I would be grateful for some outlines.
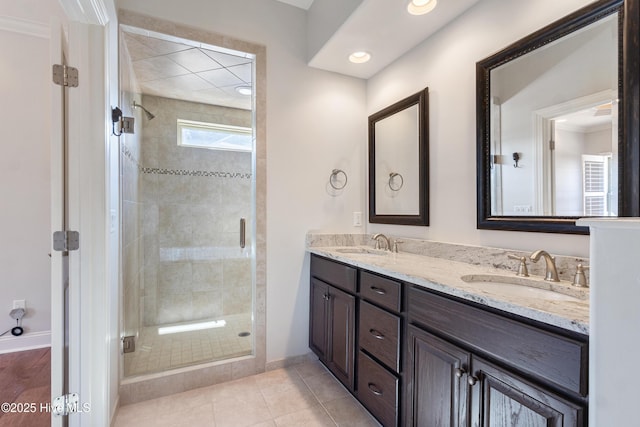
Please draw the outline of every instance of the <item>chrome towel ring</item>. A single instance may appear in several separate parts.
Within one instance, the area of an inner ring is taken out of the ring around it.
[[[404,181],[402,175],[398,173],[393,172],[389,174],[389,180],[388,184],[391,190],[394,191],[398,191],[403,187],[404,183]],[[399,178],[399,184],[396,182]]]
[[[339,190],[343,189],[346,187],[348,179],[347,175],[343,170],[339,169],[333,169],[333,170],[330,176],[329,182],[332,188]],[[340,181],[339,175],[344,175],[344,181],[342,184]]]

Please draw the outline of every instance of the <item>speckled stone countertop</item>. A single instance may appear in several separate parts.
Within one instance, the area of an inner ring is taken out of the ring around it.
[[[525,279],[520,279],[512,272],[501,269],[441,258],[402,252],[398,254],[387,252],[383,254],[374,253],[369,245],[343,244],[339,246],[320,246],[308,245],[307,250],[312,253],[416,285],[468,300],[514,314],[585,335],[589,333],[589,290],[571,286],[570,282],[563,280],[559,283],[547,282],[540,276],[531,276]],[[477,281],[465,281],[460,277],[472,275],[480,278],[488,275],[512,282],[526,283],[531,286],[555,291],[562,294],[580,298],[577,300],[554,300],[534,295],[512,295]],[[353,248],[360,248],[367,252],[359,253],[352,253]]]

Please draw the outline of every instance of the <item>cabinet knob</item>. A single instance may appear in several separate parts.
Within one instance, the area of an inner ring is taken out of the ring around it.
[[[330,294],[326,293],[327,294],[323,294],[325,295],[323,296],[325,300],[329,300],[330,298]]]
[[[460,368],[456,368],[454,371],[457,378],[462,378],[463,375],[467,373],[466,372],[464,369]]]
[[[468,378],[468,383],[470,386],[474,386],[477,383],[478,379],[478,378],[472,375],[469,375]]]
[[[374,329],[370,329],[369,332],[369,333],[377,339],[382,340],[385,338],[383,334],[380,332]]]
[[[381,389],[379,389],[377,385],[373,383],[368,383],[368,387],[371,392],[375,395],[377,396],[381,396],[383,393]]]

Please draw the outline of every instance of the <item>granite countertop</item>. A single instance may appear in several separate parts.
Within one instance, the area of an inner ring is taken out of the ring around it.
[[[479,281],[467,282],[460,278],[469,274],[478,277],[485,275],[498,276],[510,281],[522,280],[511,273],[501,269],[480,266],[458,261],[407,253],[398,254],[387,252],[382,255],[374,253],[369,246],[333,246],[331,247],[307,247],[309,252],[416,285],[468,300],[514,314],[585,335],[589,333],[589,290],[573,287],[567,280],[556,283],[544,281],[541,276],[531,276],[526,279],[531,285],[545,289],[551,289],[563,294],[581,298],[577,300],[552,300],[532,295],[510,295]],[[355,247],[371,253],[346,253],[341,251],[352,251]]]

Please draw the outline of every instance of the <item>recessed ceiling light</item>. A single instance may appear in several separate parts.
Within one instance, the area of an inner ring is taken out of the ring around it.
[[[349,56],[349,60],[350,62],[359,64],[368,62],[371,58],[371,56],[368,52],[362,51],[358,51],[353,53]]]
[[[426,14],[430,12],[435,8],[437,4],[437,0],[411,0],[407,7],[408,12],[413,15],[421,15]]]
[[[252,93],[252,88],[249,86],[239,86],[235,88],[236,91],[242,95],[251,95]]]

